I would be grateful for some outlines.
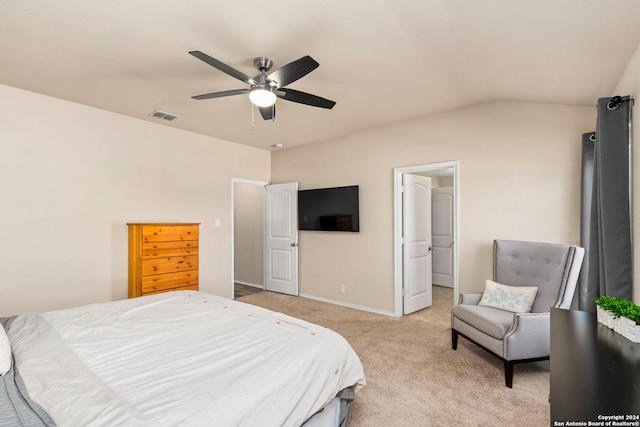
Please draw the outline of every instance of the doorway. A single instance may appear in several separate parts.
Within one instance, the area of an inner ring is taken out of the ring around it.
[[[405,302],[407,294],[411,294],[412,289],[408,289],[405,282],[412,274],[405,272],[407,266],[405,262],[406,245],[405,234],[408,225],[405,210],[405,186],[406,176],[421,176],[430,178],[434,190],[432,200],[434,207],[435,216],[430,209],[426,215],[421,214],[421,221],[425,221],[432,234],[429,237],[429,283],[433,280],[436,285],[453,288],[454,306],[458,299],[459,291],[458,243],[459,239],[459,211],[458,207],[459,161],[446,162],[394,168],[394,265],[395,287],[395,317],[401,317],[406,313]],[[448,207],[451,211],[449,222],[441,222],[442,218],[448,206],[443,206],[443,200],[450,203]],[[425,291],[431,294],[431,282]],[[432,216],[436,217],[436,222],[432,224]]]
[[[231,254],[232,260],[231,264],[232,272],[231,299],[250,293],[264,290],[263,275],[264,208],[264,189],[268,182],[255,181],[232,178],[231,189],[232,210],[231,215]]]
[[[297,213],[297,195],[298,183],[270,184],[266,182],[232,178],[231,183],[231,298],[236,299],[236,290],[241,295],[264,290],[298,296],[298,236]]]

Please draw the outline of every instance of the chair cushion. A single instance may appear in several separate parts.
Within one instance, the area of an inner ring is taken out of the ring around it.
[[[498,339],[503,339],[506,333],[513,324],[514,317],[514,313],[507,311],[485,306],[461,304],[458,304],[452,311],[453,316],[474,327],[484,333]]]
[[[486,286],[481,300],[477,305],[492,307],[512,312],[521,313],[530,312],[535,299],[538,288],[534,286],[510,286],[501,284],[490,280],[486,280]]]

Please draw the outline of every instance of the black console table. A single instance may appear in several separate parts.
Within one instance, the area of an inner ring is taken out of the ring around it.
[[[551,309],[550,385],[550,402],[551,426],[589,425],[616,426],[640,426],[640,344],[632,342],[597,322],[595,314],[579,311]]]

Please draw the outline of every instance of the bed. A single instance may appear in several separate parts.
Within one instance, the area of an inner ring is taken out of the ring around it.
[[[26,314],[2,319],[12,354],[11,368],[0,380],[0,425],[11,425],[112,426],[304,426],[346,425],[349,406],[355,394],[365,383],[364,370],[357,355],[342,336],[326,328],[262,308],[196,291],[173,292],[38,314]]]

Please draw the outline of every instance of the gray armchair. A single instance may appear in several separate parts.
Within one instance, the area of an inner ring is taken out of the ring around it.
[[[499,240],[494,240],[494,281],[508,286],[537,286],[538,290],[530,312],[524,313],[516,313],[478,304],[482,298],[483,293],[462,293],[458,305],[453,308],[451,315],[453,351],[457,348],[458,336],[462,336],[504,361],[505,381],[507,387],[511,388],[513,381],[513,366],[517,363],[548,360],[550,353],[550,307],[569,309],[571,304],[584,255],[584,249],[576,246],[542,243]]]

